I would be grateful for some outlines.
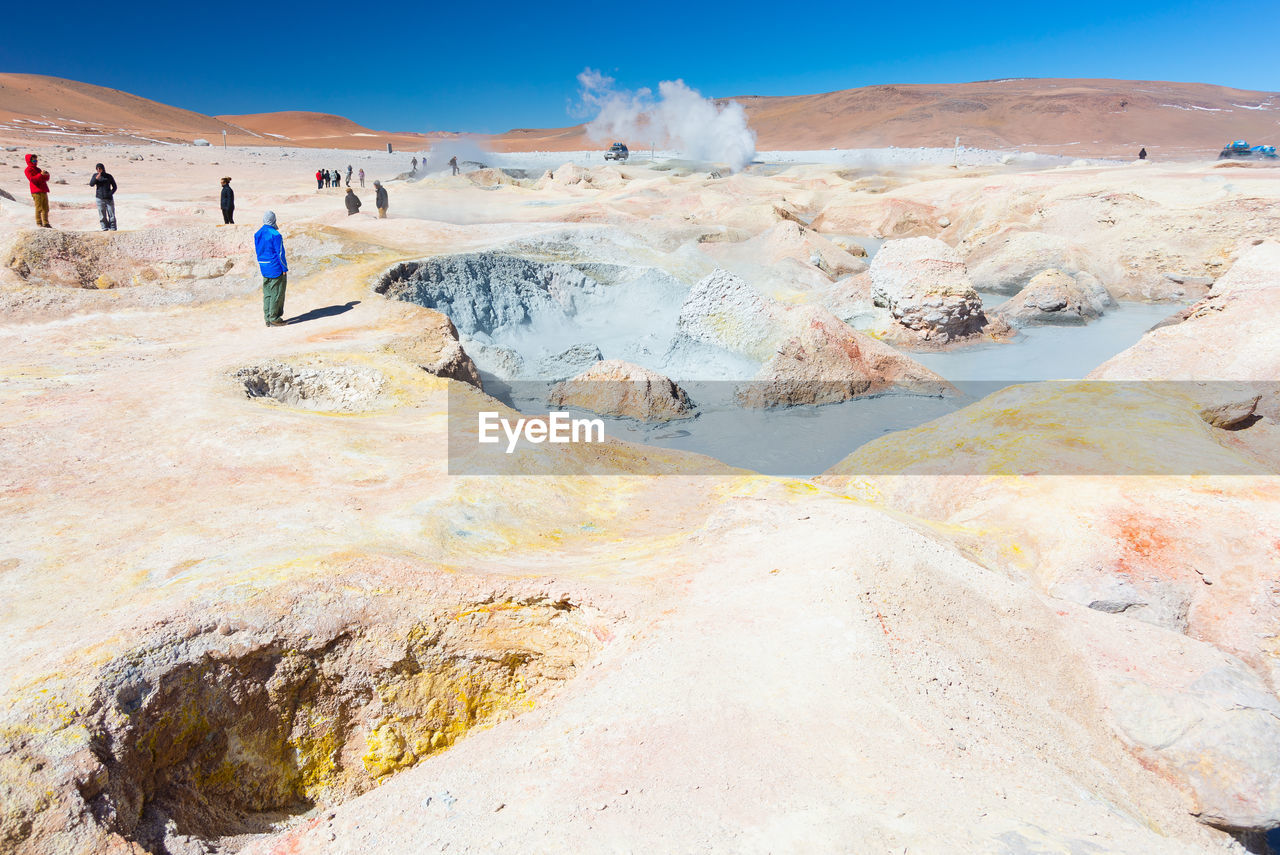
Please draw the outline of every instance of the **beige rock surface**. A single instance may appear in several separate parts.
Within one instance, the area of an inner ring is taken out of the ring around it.
[[[555,406],[572,406],[607,415],[628,417],[644,421],[662,422],[693,417],[693,406],[684,390],[668,378],[644,367],[618,360],[603,360],[571,379],[557,384],[551,391],[550,403]]]
[[[801,315],[796,333],[781,344],[772,358],[764,364],[754,380],[741,389],[737,399],[747,407],[770,407],[800,405],[820,405],[845,401],[858,396],[894,389],[911,394],[940,395],[955,393],[955,389],[941,377],[893,348],[853,329],[830,313],[816,306],[792,311]]]
[[[601,227],[628,235],[637,265],[658,266],[692,286],[710,271],[699,237],[746,241],[779,223],[778,198],[810,217],[845,195],[901,221],[898,197],[938,209],[958,244],[998,220],[1025,221],[1048,198],[1144,192],[1156,201],[1124,228],[1222,278],[1258,205],[1225,200],[1206,167],[913,174],[874,194],[821,166],[715,180],[630,164],[622,186],[477,187],[461,178],[391,183],[393,218],[346,217],[338,195],[315,191],[301,156],[173,148],[41,150],[59,172],[121,158],[120,238],[156,229],[221,231],[211,221],[218,176],[234,173],[244,223],[279,213],[292,263],[284,328],[264,329],[249,245],[221,277],[85,290],[0,272],[5,311],[0,331],[0,720],[0,849],[17,853],[138,853],[140,847],[258,853],[472,851],[937,851],[1242,852],[1230,835],[1200,821],[1258,826],[1274,820],[1275,554],[1280,535],[1275,478],[1266,474],[1260,423],[1233,433],[1209,425],[1198,397],[1157,388],[1125,394],[1102,409],[1091,391],[1007,395],[857,453],[866,464],[825,485],[732,472],[690,477],[690,454],[612,441],[505,459],[496,475],[458,477],[449,420],[484,408],[515,415],[473,386],[421,370],[448,355],[450,334],[438,315],[372,291],[380,273],[404,261],[574,237],[596,248]],[[1245,380],[1269,365],[1272,340],[1248,318],[1267,305],[1269,256],[1252,256],[1216,299],[1228,306],[1151,335],[1223,355]],[[825,295],[783,303],[728,286],[706,303],[710,336],[769,361]],[[55,193],[54,223],[69,233],[94,229],[93,200],[69,187]],[[1274,199],[1276,176],[1252,170],[1233,190],[1246,200]],[[0,200],[0,244],[26,229],[31,208]],[[1010,475],[1065,462],[1094,474],[1054,478]],[[1212,208],[1203,233],[1164,229],[1167,208],[1185,225]],[[1158,476],[1120,474],[1172,462],[1197,468]],[[875,467],[907,459],[923,470],[890,478]],[[1185,366],[1171,349],[1152,366]],[[935,472],[951,458],[965,464],[945,478]],[[738,294],[746,313],[721,311]]]
[[[1015,327],[1039,324],[1082,324],[1098,318],[1108,309],[1116,307],[1116,302],[1091,274],[1081,272],[1073,275],[1051,268],[1037,274],[1013,297],[992,310]]]

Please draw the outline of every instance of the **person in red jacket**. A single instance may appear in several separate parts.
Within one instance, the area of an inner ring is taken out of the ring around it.
[[[38,227],[51,228],[48,219],[49,206],[48,187],[49,173],[38,166],[38,156],[34,154],[27,154],[25,158],[28,165],[25,170],[25,174],[29,181],[30,189],[35,207],[36,222]]]
[[[323,172],[318,170],[315,176],[317,181],[317,189],[323,189],[324,183],[324,177]]]

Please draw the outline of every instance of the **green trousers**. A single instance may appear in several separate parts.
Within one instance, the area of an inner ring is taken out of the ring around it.
[[[269,324],[282,318],[285,298],[287,279],[287,272],[278,277],[264,278],[263,283],[263,304],[265,321]]]

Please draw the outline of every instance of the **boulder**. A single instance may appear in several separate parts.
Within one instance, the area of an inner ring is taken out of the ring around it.
[[[1018,294],[1038,273],[1052,269],[1072,274],[1080,270],[1075,250],[1060,236],[1038,232],[1005,232],[979,242],[966,258],[972,282],[978,290],[1010,295]]]
[[[457,330],[447,316],[434,310],[420,309],[423,328],[421,332],[395,340],[388,345],[388,350],[416,364],[428,373],[470,384],[479,389],[482,385],[477,367],[459,342]]]
[[[964,263],[954,249],[936,238],[918,237],[886,242],[872,261],[870,269],[875,303],[888,308],[897,322],[926,340],[948,342],[978,333],[988,323],[981,300],[969,280]]]
[[[779,341],[786,338],[786,308],[780,304],[761,296],[736,275],[718,268],[696,284],[684,301],[677,322],[677,338],[715,347],[745,356],[758,362],[765,362],[775,354]]]
[[[253,226],[225,226],[216,230],[204,228],[152,228],[121,232],[78,232],[39,229],[19,232],[11,245],[6,264],[21,277],[32,283],[98,289],[119,288],[146,285],[168,285],[240,275],[254,275],[258,271],[251,254],[246,255],[243,248],[252,242]]]
[[[1235,831],[1264,831],[1280,825],[1280,700],[1243,662],[1206,644],[1139,623],[1100,616],[1075,615],[1062,629],[1080,647],[1096,671],[1108,721],[1134,753],[1163,776],[1179,782],[1194,794],[1193,812],[1202,822]]]
[[[926,394],[942,394],[955,391],[943,378],[891,347],[856,331],[823,308],[805,307],[794,311],[798,319],[803,318],[798,331],[784,342],[751,383],[743,386],[736,397],[742,406],[762,408],[797,405],[817,405],[840,402],[862,395],[879,393],[895,385]]]
[[[512,348],[470,341],[464,346],[476,361],[481,370],[501,380],[509,381],[520,378],[525,373],[525,363],[520,354]]]
[[[637,365],[619,360],[599,361],[584,372],[555,386],[550,395],[550,403],[556,406],[572,406],[606,415],[627,417],[642,421],[662,422],[693,417],[692,405],[685,391],[667,377]]]
[[[538,363],[537,372],[540,377],[553,380],[563,380],[583,372],[604,358],[596,345],[588,343],[582,343],[573,346],[558,354],[544,358]]]
[[[1040,324],[1082,324],[1102,316],[1105,310],[1116,305],[1114,299],[1090,273],[1078,273],[1073,276],[1057,269],[1049,269],[1036,274],[1022,290],[996,310],[997,314],[1016,327]]]
[[[1214,427],[1230,430],[1245,426],[1256,418],[1256,411],[1262,397],[1260,394],[1250,396],[1243,399],[1230,401],[1205,407],[1200,410],[1201,418]]]

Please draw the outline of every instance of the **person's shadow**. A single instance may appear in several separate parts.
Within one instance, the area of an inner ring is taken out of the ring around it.
[[[361,301],[356,300],[347,302],[345,305],[335,305],[311,310],[301,315],[289,319],[285,322],[290,325],[338,315],[342,314],[351,310],[354,306],[358,305]]]

